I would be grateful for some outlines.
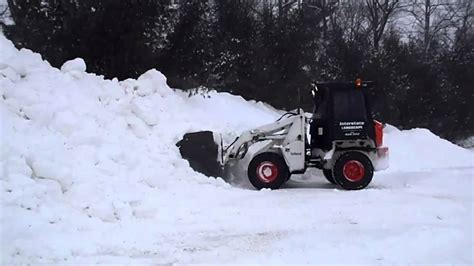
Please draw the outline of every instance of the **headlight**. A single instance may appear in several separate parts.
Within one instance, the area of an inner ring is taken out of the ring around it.
[[[243,159],[245,156],[248,150],[248,146],[246,142],[245,144],[241,145],[238,150],[236,154],[236,157],[240,157],[238,158]]]

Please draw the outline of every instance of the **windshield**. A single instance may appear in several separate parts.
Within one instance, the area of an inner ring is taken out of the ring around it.
[[[348,90],[346,91],[340,91],[334,92],[334,116],[336,120],[341,121],[366,121],[366,112],[364,96],[361,90]]]

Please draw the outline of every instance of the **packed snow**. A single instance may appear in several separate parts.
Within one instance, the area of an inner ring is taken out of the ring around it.
[[[37,54],[25,49],[17,50],[5,37],[0,36],[1,181],[1,258],[4,265],[27,263],[144,263],[148,264],[229,263],[450,263],[473,264],[473,153],[438,137],[424,128],[401,131],[391,126],[386,126],[384,142],[390,149],[391,167],[383,172],[378,172],[367,189],[359,191],[343,191],[327,183],[317,169],[296,177],[280,190],[257,190],[233,186],[218,178],[208,178],[190,168],[189,163],[181,158],[175,144],[186,132],[204,130],[219,132],[230,140],[242,131],[276,120],[281,113],[264,103],[246,101],[241,97],[223,93],[211,92],[192,95],[169,87],[163,74],[152,69],[135,80],[108,80],[94,74],[86,73],[86,63],[81,58],[66,62],[60,70],[52,67]]]

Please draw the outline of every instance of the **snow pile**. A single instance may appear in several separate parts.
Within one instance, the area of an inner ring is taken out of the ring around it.
[[[274,120],[278,114],[262,105],[248,104],[243,98],[212,92],[205,98],[198,96],[188,98],[186,93],[173,91],[166,84],[166,78],[157,70],[150,70],[136,80],[105,80],[100,76],[86,73],[83,59],[66,62],[60,70],[53,68],[37,54],[25,49],[18,51],[1,35],[0,76],[1,102],[0,106],[2,147],[0,151],[2,202],[2,241],[9,244],[2,248],[2,257],[14,259],[42,258],[46,248],[51,250],[45,253],[55,258],[70,257],[72,253],[91,254],[98,251],[81,249],[88,235],[97,241],[103,241],[102,235],[124,222],[148,220],[161,225],[159,230],[169,230],[175,219],[185,219],[193,209],[199,209],[203,203],[213,198],[208,195],[225,195],[231,187],[220,179],[211,179],[193,171],[186,160],[182,160],[174,144],[185,132],[207,129],[219,132],[240,131]],[[128,243],[121,238],[116,245],[135,247],[136,243]],[[148,249],[157,244],[143,240],[143,244]],[[31,239],[42,239],[37,242]]]
[[[446,168],[474,167],[474,156],[473,152],[456,145],[435,135],[426,129],[414,129],[401,131],[392,126],[387,126],[385,130],[384,144],[390,148],[390,168],[386,171],[419,171]]]
[[[260,215],[278,200],[276,192],[244,190],[232,187],[220,179],[207,178],[191,169],[187,161],[181,159],[175,144],[185,132],[204,130],[237,134],[243,131],[275,120],[280,115],[277,111],[261,103],[249,102],[240,97],[216,92],[189,97],[186,93],[169,88],[163,75],[156,70],[150,70],[135,80],[105,80],[102,76],[86,73],[86,64],[81,58],[66,62],[60,70],[53,68],[38,55],[26,49],[18,50],[4,37],[0,35],[0,105],[2,146],[0,150],[0,160],[2,201],[1,205],[2,244],[1,255],[7,265],[14,263],[45,263],[134,262],[165,263],[208,262],[224,258],[211,250],[221,248],[222,243],[232,245],[238,238],[224,238],[225,234],[239,235],[254,244],[260,243],[252,237],[265,237],[265,245],[274,237],[261,232],[271,228],[283,230],[290,225],[300,224],[304,228],[316,217],[295,221],[290,217],[301,217],[299,210],[291,207],[285,212],[276,212],[271,220]],[[433,135],[426,130],[400,131],[389,127],[385,143],[391,148],[392,166],[391,171],[417,170],[458,166],[472,166],[472,154]],[[289,200],[280,200],[279,206],[284,208]],[[226,256],[226,261],[233,262],[237,257]],[[254,251],[236,250],[238,255]],[[195,260],[194,253],[206,254]],[[205,242],[212,246],[198,249]],[[340,192],[327,197],[334,200]],[[315,196],[312,192],[304,201]]]

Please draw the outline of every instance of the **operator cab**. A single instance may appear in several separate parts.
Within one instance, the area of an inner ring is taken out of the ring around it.
[[[373,85],[369,82],[363,83],[314,83],[312,92],[314,103],[314,107],[312,119],[310,126],[311,141],[310,145],[312,150],[316,149],[324,151],[328,151],[332,149],[334,141],[346,144],[358,140],[373,140],[375,136],[374,125],[366,94],[366,90]],[[368,141],[365,145],[371,146],[370,148],[375,148],[375,145],[370,145],[371,141]],[[358,143],[359,148],[361,143]]]

